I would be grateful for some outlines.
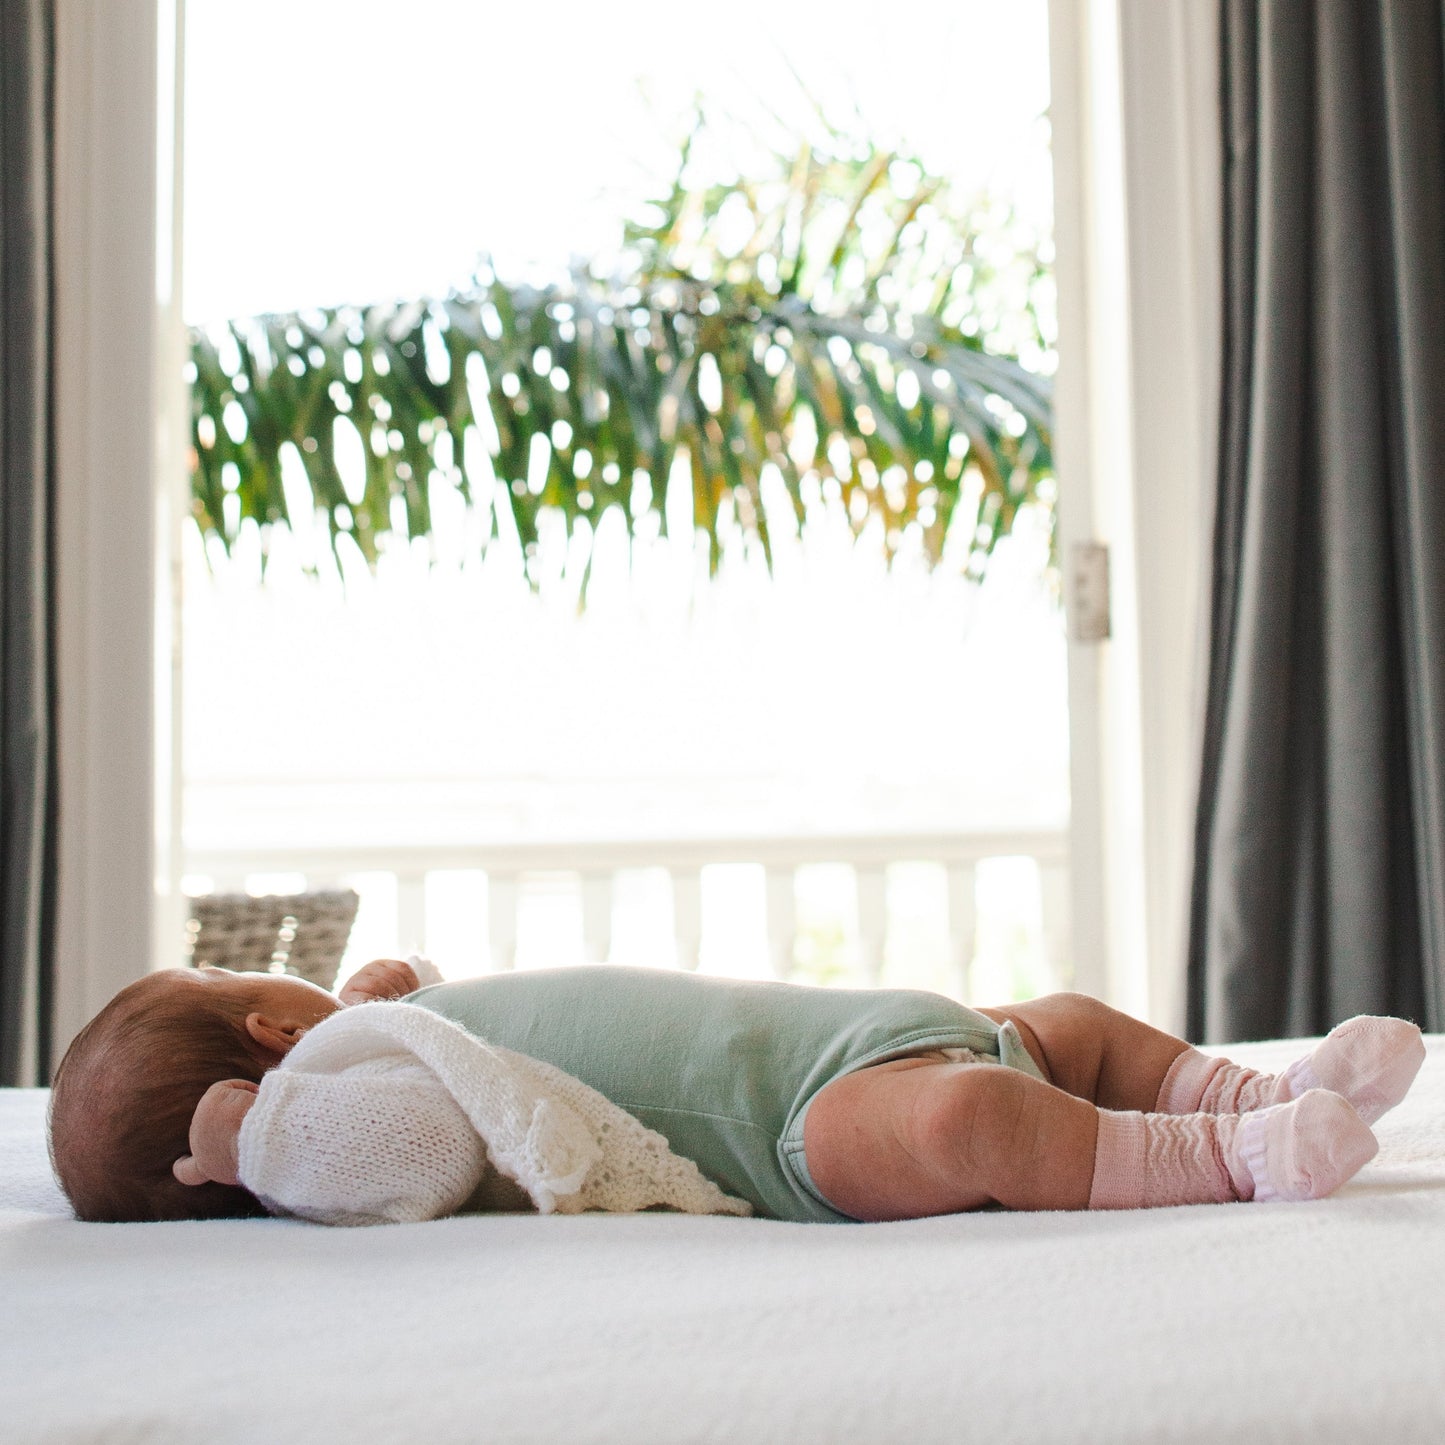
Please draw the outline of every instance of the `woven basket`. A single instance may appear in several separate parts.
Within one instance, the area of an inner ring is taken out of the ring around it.
[[[360,902],[356,891],[341,888],[285,895],[212,894],[193,898],[187,928],[187,954],[192,965],[208,964],[235,970],[293,974],[328,989],[333,987]]]

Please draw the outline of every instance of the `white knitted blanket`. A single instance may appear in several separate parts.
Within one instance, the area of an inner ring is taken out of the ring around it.
[[[451,1021],[422,1008],[398,1003],[369,1003],[342,1010],[316,1026],[261,1083],[258,1098],[242,1126],[239,1143],[239,1177],[269,1211],[331,1224],[410,1222],[440,1217],[487,1197],[492,1168],[521,1187],[539,1213],[626,1212],[661,1206],[690,1214],[749,1214],[750,1205],[726,1195],[660,1136],[582,1082],[541,1061],[480,1041]]]

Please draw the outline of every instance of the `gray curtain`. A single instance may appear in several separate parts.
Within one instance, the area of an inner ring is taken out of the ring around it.
[[[53,969],[53,909],[55,865],[54,690],[51,540],[53,433],[51,327],[52,172],[54,28],[51,0],[0,0],[0,1084],[36,1084],[48,1079]]]
[[[1445,1028],[1445,219],[1445,13],[1440,0],[1224,0],[1222,32],[1224,159],[1224,364],[1210,671],[1195,858],[1190,960],[1190,1035],[1213,1040],[1320,1032],[1355,1012],[1392,1012]]]

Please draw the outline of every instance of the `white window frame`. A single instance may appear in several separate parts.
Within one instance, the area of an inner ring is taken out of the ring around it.
[[[1183,1028],[1187,929],[1204,669],[1204,640],[1217,435],[1221,295],[1217,0],[1051,0],[1051,51],[1061,357],[1056,416],[1061,541],[1066,570],[1075,543],[1103,541],[1111,558],[1112,631],[1106,643],[1070,642],[1073,923],[1079,986],[1175,1032]]]
[[[169,853],[175,815],[171,781],[172,731],[172,535],[183,506],[185,418],[177,249],[180,19],[178,0],[92,0],[56,6],[55,264],[57,672],[59,719],[59,884],[54,1056],[58,1057],[81,1024],[119,989],[159,962],[160,941],[181,937]]]

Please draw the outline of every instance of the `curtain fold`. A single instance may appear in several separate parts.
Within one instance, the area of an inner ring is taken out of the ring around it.
[[[1195,853],[1189,969],[1190,1036],[1210,1040],[1318,1033],[1354,1012],[1394,1012],[1445,1028],[1445,343],[1445,9],[1439,0],[1224,0],[1221,38],[1224,163],[1224,347],[1210,667]]]
[[[0,5],[0,1085],[35,1084],[48,1080],[53,976],[53,914],[55,866],[55,754],[52,563],[53,394],[51,340],[52,313],[54,21],[51,0],[4,0]]]

